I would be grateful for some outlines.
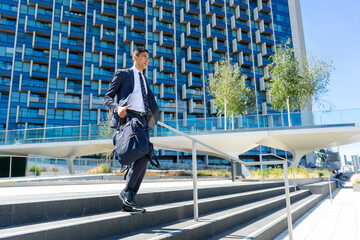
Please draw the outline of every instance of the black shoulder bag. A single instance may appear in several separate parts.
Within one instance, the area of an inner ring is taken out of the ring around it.
[[[150,152],[149,140],[147,137],[144,126],[135,116],[129,120],[122,126],[119,129],[113,136],[113,143],[115,147],[114,150],[119,160],[122,165],[131,165],[131,163],[146,155]]]

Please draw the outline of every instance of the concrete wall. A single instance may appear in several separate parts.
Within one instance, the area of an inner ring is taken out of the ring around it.
[[[289,184],[291,185],[295,185],[295,182],[296,182],[297,185],[302,185],[314,183],[327,181],[329,179],[327,178],[303,178],[295,179],[295,181],[294,180],[293,178],[289,178]],[[273,181],[277,182],[278,181],[284,182],[283,181],[285,180],[281,179],[265,179],[264,182]],[[258,181],[262,181],[260,180],[255,180]]]

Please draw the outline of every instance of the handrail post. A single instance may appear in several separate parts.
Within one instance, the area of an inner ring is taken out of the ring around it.
[[[37,177],[37,170],[36,172],[37,168],[37,156],[35,159],[35,169],[34,174],[35,172],[35,177]]]
[[[85,164],[84,162],[85,166],[85,171],[84,175],[87,175],[87,159],[85,159]]]
[[[332,192],[330,178],[330,172],[328,173],[328,177],[329,191],[331,203],[332,205],[332,200],[333,200],[332,196]]]
[[[10,160],[9,167],[9,179],[11,179],[12,165],[12,156],[10,156],[9,162]]]
[[[262,154],[261,152],[259,155],[260,159],[260,163],[261,175],[261,181],[264,182],[263,169]],[[260,153],[261,151],[261,146],[260,148]]]
[[[295,167],[293,162],[291,162],[293,175],[293,179],[295,187],[294,188],[295,193],[296,191],[297,185],[295,177],[295,173],[294,169]]]
[[[231,159],[230,158],[231,168],[232,182],[236,181],[235,180],[235,170],[234,167],[235,169],[235,164],[233,160]]]
[[[88,140],[91,140],[91,132],[92,126],[90,123],[88,126]]]
[[[58,158],[56,158],[55,161],[55,170],[54,168],[55,172],[54,170],[55,174],[54,175],[56,176],[58,170],[57,166],[57,162]]]
[[[198,221],[198,198],[197,179],[197,163],[196,146],[196,142],[194,141],[192,141],[192,160],[193,184],[193,190],[194,208],[194,221]]]
[[[283,165],[284,175],[285,192],[286,198],[287,217],[288,226],[289,238],[291,240],[293,240],[292,228],[292,224],[291,207],[290,198],[289,187],[288,174],[287,161],[284,161]]]
[[[8,131],[5,131],[5,134],[4,145],[7,145],[8,139]]]

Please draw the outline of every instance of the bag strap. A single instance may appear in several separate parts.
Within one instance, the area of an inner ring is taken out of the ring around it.
[[[150,160],[150,164],[155,167],[161,169],[163,168],[159,166],[161,165],[160,164],[156,155],[156,154],[153,155],[155,159],[155,163],[154,161],[151,157]]]
[[[122,173],[126,171],[125,175],[124,176],[124,180],[126,180],[126,176],[127,176],[130,169],[130,165],[122,165],[120,171],[120,173]]]

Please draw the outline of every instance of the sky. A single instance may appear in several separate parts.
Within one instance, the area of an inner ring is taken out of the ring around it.
[[[359,93],[360,89],[360,16],[360,0],[300,0],[302,15],[305,39],[306,50],[316,52],[321,56],[331,58],[334,64],[335,69],[331,74],[328,96],[325,98],[333,104],[335,110],[350,109],[360,109]],[[347,155],[348,161],[351,155],[360,154],[360,143],[341,146],[339,146],[340,155]],[[318,109],[315,105],[314,112]]]

